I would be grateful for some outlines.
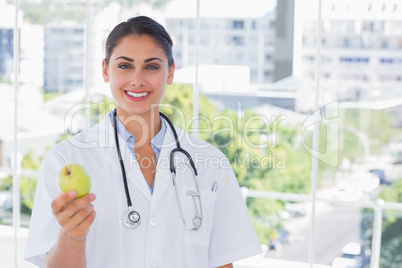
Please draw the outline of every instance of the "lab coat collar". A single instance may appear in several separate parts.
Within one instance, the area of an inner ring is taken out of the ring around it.
[[[172,182],[172,176],[169,167],[169,161],[170,153],[176,146],[176,145],[173,133],[169,125],[167,125],[163,145],[162,145],[155,176],[155,184],[152,197],[148,185],[145,180],[139,167],[133,167],[133,165],[138,165],[138,163],[132,155],[126,143],[122,137],[118,134],[119,143],[128,181],[134,184],[134,185],[151,203],[150,212],[152,213],[168,187]],[[116,149],[114,134],[114,129],[108,113],[99,123],[97,129],[94,127],[86,137],[86,142],[94,141],[98,135],[98,145],[99,149],[104,151],[105,160],[110,164],[112,168],[119,170],[118,174],[121,176],[119,161]],[[180,138],[184,133],[181,129],[175,128]]]

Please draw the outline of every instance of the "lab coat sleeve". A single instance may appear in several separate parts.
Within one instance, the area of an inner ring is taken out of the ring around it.
[[[228,161],[226,161],[226,164],[218,169],[216,179],[218,183],[217,194],[213,216],[211,231],[209,250],[209,263],[210,267],[218,267],[242,259],[262,253],[261,245],[257,236],[249,215],[244,198],[243,198],[237,181],[234,173]]]
[[[44,267],[44,264],[46,255],[55,244],[57,240],[60,229],[60,226],[51,211],[51,203],[60,193],[57,186],[57,175],[60,168],[66,164],[61,155],[52,149],[46,153],[43,159],[39,173],[33,209],[29,227],[29,231],[25,250],[24,259],[40,267]]]

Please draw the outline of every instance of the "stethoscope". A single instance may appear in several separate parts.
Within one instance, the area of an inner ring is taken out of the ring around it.
[[[170,169],[172,176],[173,183],[180,216],[186,228],[193,230],[197,230],[201,227],[203,216],[202,211],[201,196],[197,179],[198,173],[194,163],[189,153],[181,147],[178,137],[173,124],[167,116],[161,112],[158,112],[160,116],[165,119],[172,131],[175,139],[176,148],[171,151],[170,156]],[[192,225],[188,225],[184,217],[180,200],[177,188],[176,174],[176,170],[174,162],[174,155],[176,152],[183,153],[187,158],[190,163],[193,170],[193,177],[196,189],[196,191],[187,191],[186,194],[192,197],[194,205],[194,215],[192,219]],[[127,228],[132,229],[137,228],[141,222],[141,218],[139,213],[133,209],[129,191],[127,181],[125,169],[121,153],[118,139],[116,119],[117,117],[117,112],[115,109],[113,122],[116,147],[121,169],[128,209],[123,213],[122,218],[123,225]]]

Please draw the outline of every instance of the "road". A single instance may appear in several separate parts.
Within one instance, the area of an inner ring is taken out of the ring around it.
[[[328,207],[325,211],[316,217],[316,223],[315,234],[316,240],[315,259],[315,263],[320,264],[330,264],[335,257],[339,257],[341,249],[344,245],[350,242],[359,242],[361,213],[359,208],[333,207]],[[290,233],[288,244],[283,244],[281,249],[273,251],[268,251],[264,257],[295,261],[307,262],[309,254],[309,240],[310,228],[308,222],[309,218],[305,218],[305,228],[302,229],[296,232]]]

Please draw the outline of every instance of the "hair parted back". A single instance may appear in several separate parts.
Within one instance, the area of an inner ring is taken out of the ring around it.
[[[110,33],[106,41],[105,50],[105,59],[107,66],[109,63],[109,61],[114,48],[118,45],[123,38],[132,35],[147,35],[153,39],[157,46],[163,49],[167,57],[169,67],[173,66],[174,61],[172,53],[172,49],[173,43],[169,35],[163,26],[154,20],[148,17],[144,16],[139,16],[128,19],[126,22],[119,23]]]

